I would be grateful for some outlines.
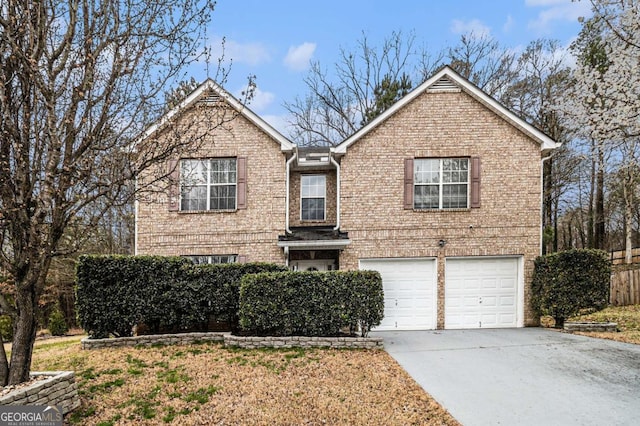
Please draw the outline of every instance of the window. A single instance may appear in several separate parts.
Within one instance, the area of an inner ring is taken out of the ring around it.
[[[235,158],[217,158],[215,159],[182,160],[180,170],[181,194],[181,211],[226,210],[232,210],[236,209],[237,174]]]
[[[469,208],[469,158],[445,158],[443,159],[414,159],[414,192],[413,203],[415,209],[448,209]]]
[[[301,175],[301,220],[310,221],[325,221],[325,216],[326,181],[326,175]]]
[[[184,256],[191,260],[195,264],[212,264],[233,263],[237,263],[237,255],[193,255],[189,256]]]

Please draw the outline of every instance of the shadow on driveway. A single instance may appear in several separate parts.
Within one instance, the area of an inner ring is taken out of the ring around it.
[[[464,425],[640,425],[640,345],[635,345],[569,334],[541,328],[515,329],[372,332],[371,337],[383,337],[386,350],[422,387]]]

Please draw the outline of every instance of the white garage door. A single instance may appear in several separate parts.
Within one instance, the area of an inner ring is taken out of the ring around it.
[[[491,328],[514,327],[518,326],[517,316],[518,310],[518,288],[519,276],[518,272],[519,258],[479,258],[454,258],[445,260],[445,328],[451,329],[470,328]]]
[[[380,326],[376,327],[376,330],[409,330],[436,329],[437,272],[435,259],[362,259],[360,263],[360,269],[378,271],[381,275],[383,283],[385,308],[384,312],[385,316]]]

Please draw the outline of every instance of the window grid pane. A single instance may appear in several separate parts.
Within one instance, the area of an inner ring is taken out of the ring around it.
[[[326,187],[326,176],[322,175],[303,175],[301,178],[301,220],[312,220],[321,221],[325,220],[325,209]]]
[[[414,164],[414,209],[455,209],[468,207],[468,200],[469,158],[446,158],[444,159],[415,159]]]
[[[216,158],[218,159],[195,160],[181,160],[181,211],[229,210],[236,210],[236,192],[237,174],[235,158]]]
[[[212,264],[233,263],[237,263],[237,255],[190,255],[185,257],[191,260],[195,264]]]

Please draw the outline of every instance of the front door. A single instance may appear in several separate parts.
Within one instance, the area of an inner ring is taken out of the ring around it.
[[[300,260],[291,262],[291,265],[294,270],[301,271],[324,271],[335,270],[335,264],[334,260],[330,259],[316,259],[314,260]]]

